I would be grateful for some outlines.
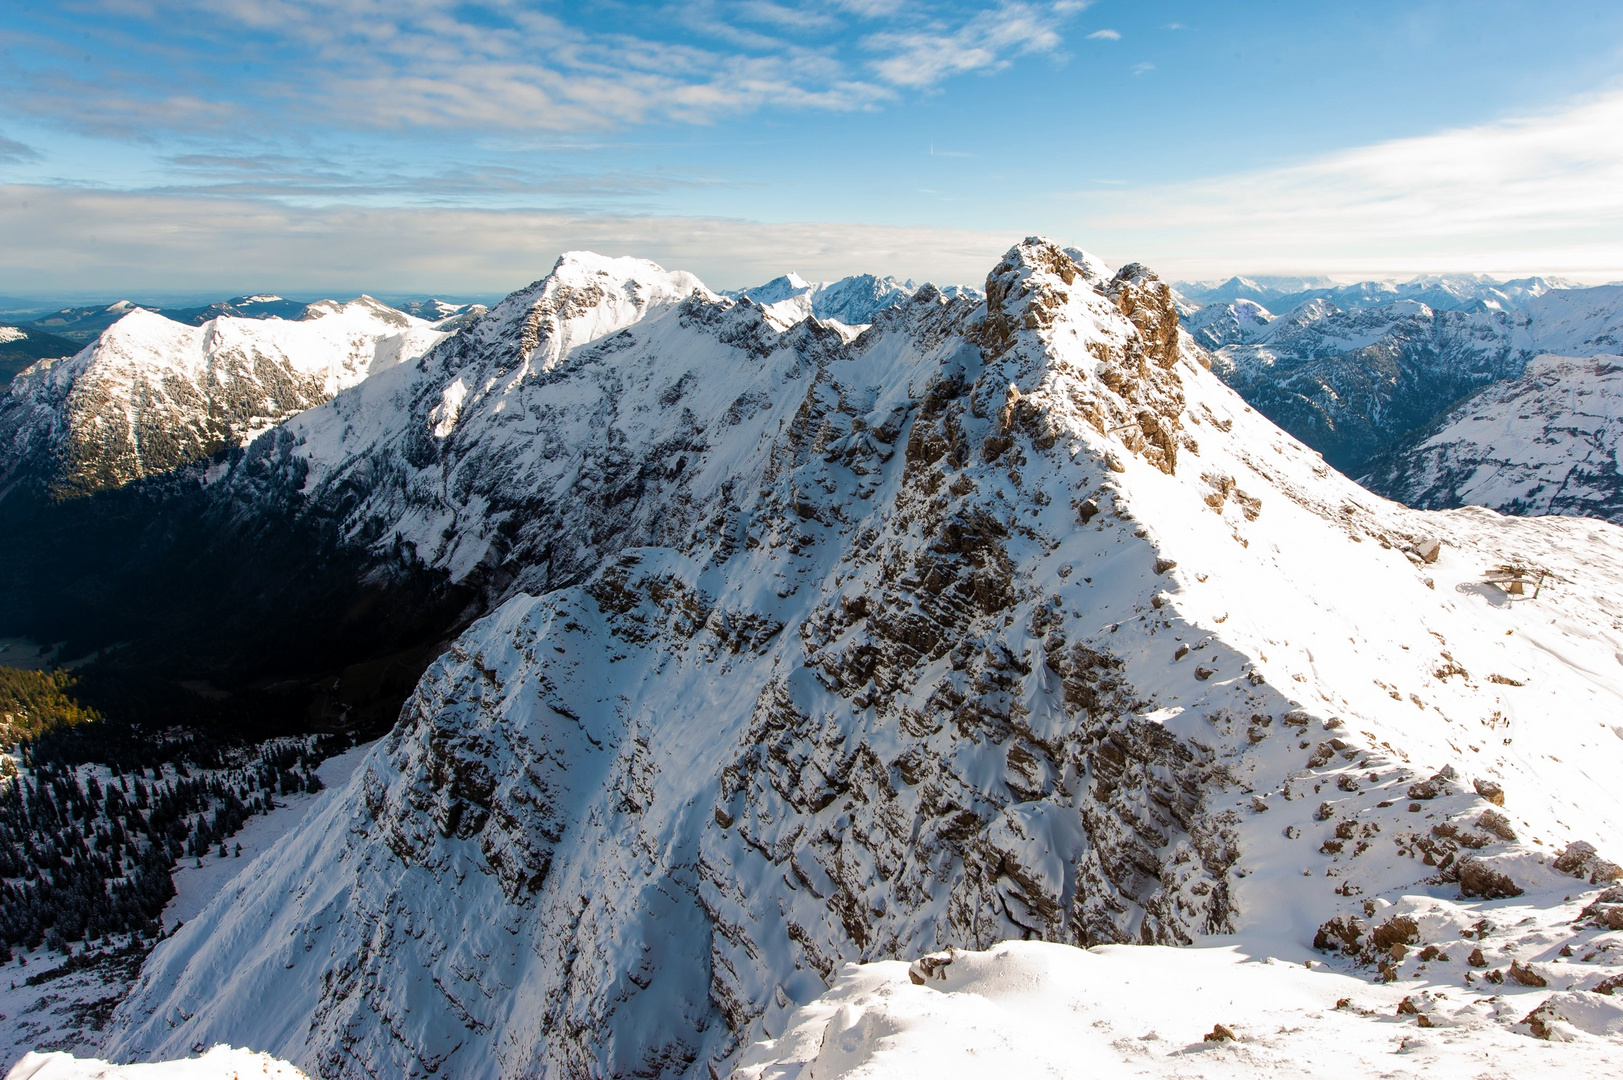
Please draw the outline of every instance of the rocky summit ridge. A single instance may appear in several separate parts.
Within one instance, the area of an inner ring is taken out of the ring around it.
[[[1118,270],[1034,237],[1014,247],[986,278],[984,299],[923,287],[854,336],[811,316],[782,329],[754,302],[722,297],[650,263],[575,255],[418,360],[383,371],[259,439],[213,483],[241,495],[283,484],[376,556],[479,584],[487,609],[430,668],[352,781],[154,953],[114,1022],[111,1057],[177,1056],[217,1040],[268,1051],[324,1076],[725,1076],[753,1041],[790,1032],[847,965],[1026,937],[1073,945],[1241,943],[1427,987],[1515,959],[1587,990],[1623,972],[1623,951],[1602,950],[1557,977],[1552,933],[1603,936],[1623,819],[1619,797],[1623,531],[1596,521],[1406,510],[1349,482],[1225,387],[1179,322],[1171,289],[1138,264]]]

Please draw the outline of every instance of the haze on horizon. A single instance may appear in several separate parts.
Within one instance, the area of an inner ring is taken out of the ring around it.
[[[904,5],[892,0],[542,3],[530,0],[89,0],[0,11],[0,294],[414,291],[489,295],[536,278],[569,247],[649,257],[727,289],[792,270],[814,279],[866,272],[976,282],[1014,239],[1038,231],[1181,278],[1279,274],[1406,277],[1423,272],[1543,273],[1597,283],[1623,276],[1623,6],[1592,0],[1549,6],[1514,0],[1325,5],[1041,0]]]

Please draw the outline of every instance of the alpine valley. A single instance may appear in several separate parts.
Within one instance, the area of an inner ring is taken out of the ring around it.
[[[11,759],[0,816],[17,838],[1,850],[0,915],[86,876],[150,906],[165,853],[195,859],[191,908],[142,937],[136,916],[61,938],[58,984],[115,946],[127,960],[73,1036],[21,1059],[13,1077],[150,1076],[106,1061],[156,1062],[187,1076],[450,1077],[1492,1076],[1614,1076],[1623,1039],[1623,544],[1608,393],[1617,368],[1618,292],[1521,283],[1444,308],[1438,296],[1300,298],[1276,318],[1262,288],[1204,297],[1036,236],[1012,247],[975,289],[862,277],[818,286],[790,277],[731,296],[645,261],[575,253],[492,308],[432,324],[363,299],[282,321],[217,315],[195,327],[132,310],[72,359],[45,360],[16,376],[1,407],[0,631],[95,658],[57,685],[151,733],[171,729],[181,691],[200,753],[177,742],[164,762],[39,750]],[[258,847],[203,888],[236,829]],[[1428,508],[1404,506],[1358,485],[1339,466]],[[267,715],[253,746],[221,735]]]

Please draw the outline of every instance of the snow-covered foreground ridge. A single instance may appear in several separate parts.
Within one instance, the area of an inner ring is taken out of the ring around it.
[[[135,307],[72,358],[44,361],[18,375],[0,398],[0,495],[19,483],[41,487],[57,497],[87,494],[165,472],[246,442],[284,420],[397,363],[419,355],[447,336],[430,325],[364,296],[343,305],[328,300],[311,306],[300,320],[218,317],[193,327]]]
[[[793,1014],[783,1035],[747,1051],[733,1080],[815,1080],[822,1077],[861,1076],[897,1080],[999,1077],[1203,1076],[1208,1078],[1277,1075],[1303,1078],[1536,1076],[1615,1077],[1618,1036],[1623,1033],[1623,1003],[1600,995],[1556,994],[1557,1004],[1584,1026],[1558,1019],[1547,1020],[1559,1043],[1529,1038],[1528,1003],[1499,995],[1414,993],[1412,986],[1370,983],[1267,957],[1246,958],[1229,949],[1103,946],[1087,951],[1039,942],[1008,942],[989,952],[943,955],[910,965],[893,961],[845,968],[828,994]]]
[[[1206,370],[1155,276],[1030,239],[989,274],[984,302],[923,289],[853,340],[811,319],[779,332],[760,311],[644,262],[576,256],[425,357],[372,378],[265,439],[312,498],[341,507],[354,537],[510,591],[426,673],[401,718],[343,792],[158,950],[116,1019],[112,1058],[175,1057],[218,1040],[269,1051],[321,1076],[726,1075],[754,1039],[776,1036],[851,963],[1034,937],[1070,945],[1222,943],[1299,962],[1323,944],[1335,966],[1421,990],[1531,979],[1593,997],[1619,969],[1623,909],[1595,898],[1616,868],[1575,841],[1615,854],[1623,835],[1618,779],[1623,761],[1623,530],[1586,520],[1411,511],[1369,495],[1251,410]],[[1484,583],[1502,563],[1549,572],[1536,600]]]
[[[77,1058],[65,1053],[28,1053],[7,1072],[5,1080],[307,1080],[306,1074],[289,1064],[259,1053],[218,1045],[198,1057],[144,1064],[117,1065],[98,1059]]]

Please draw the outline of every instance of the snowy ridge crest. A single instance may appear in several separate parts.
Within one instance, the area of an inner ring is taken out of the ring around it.
[[[516,361],[531,365],[538,371],[548,371],[574,346],[595,340],[642,319],[650,309],[679,302],[697,292],[713,297],[696,276],[685,272],[668,272],[651,261],[632,258],[608,258],[589,252],[572,251],[562,254],[549,275],[526,289],[515,292],[474,323],[468,332],[477,343],[516,345]]]

